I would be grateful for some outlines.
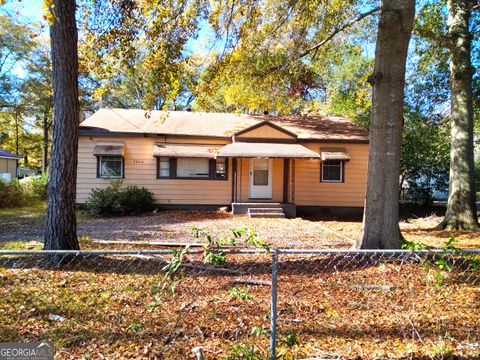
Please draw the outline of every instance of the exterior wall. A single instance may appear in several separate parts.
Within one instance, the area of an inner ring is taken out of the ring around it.
[[[228,169],[228,180],[156,179],[156,159],[152,154],[154,144],[159,142],[178,143],[227,144],[226,140],[206,140],[157,137],[95,137],[81,136],[79,141],[77,189],[77,203],[84,203],[93,188],[106,188],[109,184],[109,180],[96,178],[97,159],[93,154],[95,143],[99,141],[109,142],[120,141],[125,143],[125,185],[145,186],[153,193],[155,202],[164,205],[230,205],[232,201],[232,162],[230,158]],[[320,183],[320,160],[290,160],[291,168],[294,161],[295,174],[290,176],[289,193],[289,201],[300,206],[339,207],[364,207],[368,154],[368,144],[350,144],[306,143],[305,146],[317,152],[323,147],[344,147],[352,159],[345,163],[344,183]],[[249,202],[249,158],[238,158],[237,165],[237,202]],[[272,199],[264,201],[283,202],[283,159],[273,159],[272,188]]]
[[[238,202],[250,202],[249,196],[250,170],[250,159],[246,158],[237,158],[238,174],[238,195]],[[265,202],[271,201],[272,202],[283,202],[283,159],[272,159],[272,200],[265,199]]]
[[[263,125],[263,126],[253,129],[252,130],[237,136],[235,137],[239,139],[246,138],[262,138],[285,139],[293,139],[293,137],[279,130],[267,125]]]
[[[9,173],[11,174],[11,178],[14,179],[16,178],[17,160],[14,159],[0,158],[0,173]]]
[[[330,183],[320,182],[320,160],[295,160],[295,176],[292,180],[294,183],[294,202],[298,205],[310,206],[363,207],[364,205],[367,175],[368,153],[368,144],[340,144],[315,143],[307,144],[301,144],[312,150],[319,152],[321,147],[340,147],[345,148],[350,155],[350,161],[345,162],[344,177],[344,182],[340,183]]]
[[[228,169],[229,173],[228,180],[215,180],[201,179],[197,180],[171,179],[156,179],[156,159],[152,154],[154,144],[159,142],[182,143],[204,143],[209,144],[222,143],[221,141],[172,138],[171,139],[143,137],[95,137],[81,136],[79,140],[77,185],[77,203],[84,203],[93,188],[105,188],[110,184],[109,180],[96,178],[97,158],[92,154],[96,141],[113,142],[111,141],[120,141],[125,143],[125,174],[124,185],[133,185],[145,187],[154,194],[154,199],[157,204],[172,205],[178,204],[207,205],[231,205],[232,173],[231,160]]]

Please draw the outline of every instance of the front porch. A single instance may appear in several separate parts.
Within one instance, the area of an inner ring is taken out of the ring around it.
[[[282,217],[292,218],[296,216],[296,211],[294,187],[295,177],[294,164],[295,160],[290,158],[232,158],[232,213],[235,214],[247,215],[251,217],[269,217],[273,218]]]

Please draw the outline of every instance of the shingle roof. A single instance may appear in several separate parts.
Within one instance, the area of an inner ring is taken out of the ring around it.
[[[321,116],[290,116],[256,115],[178,111],[148,111],[136,109],[101,109],[81,123],[80,127],[81,131],[108,132],[119,132],[151,134],[223,137],[231,137],[234,133],[263,121],[269,121],[281,127],[298,135],[299,139],[358,141],[368,142],[368,133],[344,117]]]
[[[14,159],[18,159],[16,160],[22,159],[22,156],[16,155],[7,151],[0,149],[0,158],[5,158]]]

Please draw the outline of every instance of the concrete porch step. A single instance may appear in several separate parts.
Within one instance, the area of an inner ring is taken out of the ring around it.
[[[296,209],[296,204],[290,204],[274,202],[253,202],[243,202],[242,203],[236,202],[232,202],[232,210],[233,214],[241,214],[245,215],[250,216],[254,214],[260,214],[258,215],[254,215],[254,217],[263,217],[260,215],[267,213],[271,214],[271,213],[283,215],[282,217],[292,218],[295,217]]]
[[[274,212],[276,213],[270,212],[265,212],[257,213],[253,212],[255,213],[248,213],[248,216],[251,218],[285,218],[285,214],[282,212],[283,213]]]
[[[271,208],[250,208],[248,209],[248,213],[284,213],[283,208],[279,207],[273,207]]]

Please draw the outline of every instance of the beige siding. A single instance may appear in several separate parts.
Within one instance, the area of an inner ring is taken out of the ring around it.
[[[368,144],[341,144],[351,156],[351,160],[345,163],[345,177],[343,183],[328,183],[320,182],[320,160],[295,160],[295,175],[294,180],[295,186],[294,196],[296,205],[363,207],[366,187],[367,168],[368,156]],[[313,150],[319,152],[321,147],[339,147],[335,144],[327,144],[303,144]]]
[[[235,137],[239,138],[263,138],[286,139],[292,139],[293,137],[283,132],[268,125],[264,125],[260,127],[247,132],[242,134],[238,136]]]
[[[147,187],[153,194],[155,202],[161,204],[173,204],[226,205],[231,203],[231,164],[229,164],[229,176],[227,181],[221,180],[202,180],[164,179],[156,179],[156,160],[152,155],[154,142],[164,141],[166,139],[135,137],[116,138],[106,137],[91,137],[81,136],[79,142],[79,148],[77,192],[77,203],[84,203],[93,188],[103,188],[109,186],[109,181],[104,179],[97,179],[96,174],[97,161],[93,151],[96,141],[125,141],[125,174],[124,185],[134,185]],[[218,141],[181,139],[171,139],[166,142],[218,143]]]
[[[0,158],[0,173],[9,173],[11,174],[11,178],[14,179],[16,178],[16,174],[17,160],[13,159]]]
[[[228,181],[210,180],[156,179],[156,160],[152,155],[154,142],[222,144],[227,141],[201,140],[197,139],[126,137],[122,138],[100,137],[91,137],[81,136],[79,144],[79,153],[77,195],[77,203],[83,203],[87,199],[92,189],[108,186],[109,180],[96,178],[96,158],[93,154],[93,149],[97,141],[125,141],[125,185],[134,185],[147,187],[153,194],[155,201],[160,204],[226,205],[231,203],[232,162],[229,160],[229,172]],[[351,156],[350,161],[345,164],[345,183],[320,183],[320,160],[290,160],[295,162],[295,175],[290,177],[289,200],[299,205],[314,206],[363,206],[366,186],[366,179],[368,155],[368,144],[341,144]],[[238,202],[249,202],[249,159],[238,159]],[[283,159],[273,159],[272,188],[273,197],[271,201],[280,203],[283,199]],[[304,145],[313,150],[319,152],[321,147],[341,147],[335,144],[319,143],[312,143]]]
[[[250,159],[246,158],[238,158],[238,176],[239,180],[238,202],[250,202],[249,194],[250,174]],[[283,202],[283,159],[272,159],[272,199],[264,201]]]

